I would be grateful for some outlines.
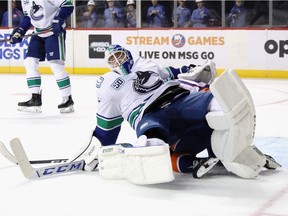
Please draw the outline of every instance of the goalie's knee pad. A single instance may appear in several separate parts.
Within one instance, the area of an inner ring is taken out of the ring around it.
[[[135,184],[145,185],[146,184],[154,184],[168,182],[174,180],[174,177],[170,157],[169,145],[165,143],[157,146],[134,147],[130,144],[113,145],[109,146],[103,146],[99,154],[99,172],[101,176],[106,178],[113,179],[126,179]]]
[[[213,83],[209,86],[212,93],[217,100],[222,110],[217,112],[210,112],[205,116],[210,127],[214,129],[211,139],[211,143],[212,149],[217,158],[218,158],[225,164],[233,164],[234,162],[240,165],[234,166],[226,165],[227,169],[232,172],[241,177],[249,178],[257,176],[259,170],[254,168],[262,165],[261,157],[252,161],[248,157],[256,155],[252,153],[244,153],[245,151],[250,152],[248,147],[252,145],[255,127],[255,109],[252,98],[248,90],[236,73],[232,70],[227,70]],[[249,167],[251,168],[244,169],[240,168],[241,165]],[[247,163],[244,163],[243,158],[247,157]],[[240,156],[241,160],[238,160]]]

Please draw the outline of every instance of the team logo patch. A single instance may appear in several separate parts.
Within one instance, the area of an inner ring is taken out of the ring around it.
[[[37,5],[34,0],[32,3],[32,7],[30,11],[30,15],[32,19],[38,21],[42,19],[43,19],[44,15],[43,11],[43,7],[41,5]]]
[[[141,94],[143,94],[148,93],[156,89],[163,84],[163,80],[160,78],[159,74],[149,71],[147,71],[143,72],[139,71],[137,72],[136,73],[137,77],[134,81],[133,86],[135,91]]]
[[[113,89],[118,90],[124,85],[125,81],[121,78],[117,78],[112,84],[112,88],[115,88]]]

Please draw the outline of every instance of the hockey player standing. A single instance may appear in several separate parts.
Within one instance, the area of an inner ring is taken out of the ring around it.
[[[20,26],[14,29],[10,38],[10,43],[13,44],[21,42],[26,32],[33,26],[35,33],[44,32],[47,32],[42,34],[32,36],[28,47],[28,51],[24,63],[26,71],[26,77],[29,90],[32,96],[30,100],[18,103],[18,110],[26,112],[41,112],[42,101],[40,88],[41,86],[41,76],[38,69],[40,61],[48,60],[52,71],[53,72],[63,100],[61,104],[57,106],[61,113],[67,113],[74,112],[70,81],[69,75],[65,70],[65,39],[66,41],[65,19],[70,16],[74,9],[71,0],[21,0],[24,16]]]

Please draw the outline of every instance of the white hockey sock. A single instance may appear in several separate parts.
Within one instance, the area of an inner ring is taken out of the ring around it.
[[[31,57],[27,57],[24,61],[24,63],[26,71],[26,78],[28,87],[30,94],[34,93],[39,94],[41,85],[41,76],[38,69],[39,65],[39,59]]]
[[[54,60],[52,61],[50,61],[50,66],[55,76],[56,81],[60,91],[62,97],[68,97],[70,94],[71,96],[71,88],[69,75],[65,70],[64,62],[59,60],[58,61]]]

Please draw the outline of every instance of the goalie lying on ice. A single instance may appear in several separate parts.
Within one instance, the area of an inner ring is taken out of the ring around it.
[[[165,182],[173,180],[173,171],[193,173],[193,177],[200,177],[208,171],[220,160],[227,170],[243,178],[255,178],[264,166],[269,167],[266,162],[268,160],[256,147],[252,146],[255,127],[255,108],[251,97],[247,89],[241,80],[233,70],[227,70],[215,80],[216,73],[215,64],[209,61],[202,65],[188,70],[186,74],[181,74],[182,70],[171,67],[163,68],[150,60],[139,58],[134,61],[130,52],[119,45],[111,45],[106,52],[106,58],[111,71],[100,77],[96,83],[98,101],[97,120],[97,125],[91,137],[92,142],[86,150],[80,152],[90,152],[94,141],[98,147],[95,156],[77,154],[76,156],[86,160],[86,169],[93,170],[98,162],[95,158],[99,159],[99,169],[102,176],[110,178],[125,178],[136,184],[148,184]],[[124,119],[128,121],[137,134],[138,139],[133,146],[122,145],[114,146],[118,136]],[[210,157],[206,158],[196,158],[197,154],[206,149]],[[210,86],[210,91],[204,91]],[[172,165],[170,158],[171,153]]]

